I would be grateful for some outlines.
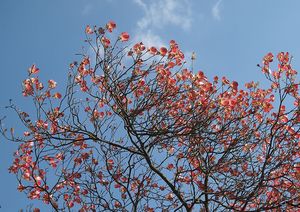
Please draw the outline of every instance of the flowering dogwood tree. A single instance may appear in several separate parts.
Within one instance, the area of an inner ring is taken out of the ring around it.
[[[9,172],[16,175],[19,182],[18,190],[26,193],[29,199],[39,199],[57,211],[77,210],[84,211],[262,211],[298,211],[300,207],[300,152],[299,133],[300,115],[299,105],[300,101],[298,83],[296,76],[297,72],[291,67],[291,59],[288,53],[281,52],[277,56],[278,64],[272,72],[273,54],[267,54],[259,66],[270,84],[265,88],[259,87],[258,83],[250,82],[243,86],[224,77],[209,80],[202,71],[194,73],[185,67],[184,55],[173,39],[168,47],[145,46],[142,42],[131,45],[128,32],[122,32],[118,37],[112,33],[116,26],[111,20],[104,28],[86,26],[86,41],[94,52],[90,55],[83,55],[80,61],[71,63],[65,91],[57,91],[56,82],[50,78],[46,84],[38,77],[39,67],[33,64],[29,69],[28,78],[23,81],[23,95],[33,101],[35,108],[35,114],[28,114],[12,103],[9,108],[15,110],[26,131],[19,134],[2,129],[2,133],[9,139],[20,144]]]

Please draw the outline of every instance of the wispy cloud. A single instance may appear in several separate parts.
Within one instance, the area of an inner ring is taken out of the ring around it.
[[[149,47],[153,46],[157,47],[166,46],[165,42],[161,39],[161,37],[156,34],[151,30],[150,29],[144,32],[140,32],[133,38],[133,42],[135,43],[140,42],[142,41],[145,46]]]
[[[189,0],[154,0],[150,1],[138,0],[132,0],[143,10],[144,14],[137,22],[137,30],[135,33],[137,36],[132,40],[137,41],[141,41],[147,46],[154,46],[158,47],[163,46],[167,46],[163,40],[159,35],[159,30],[165,27],[174,26],[179,27],[184,30],[190,29],[192,22],[192,12]]]
[[[220,6],[222,2],[222,0],[218,0],[214,5],[212,8],[212,14],[215,19],[219,21],[221,20],[220,10]]]
[[[191,27],[192,19],[191,10],[189,0],[161,0],[149,1],[147,5],[143,0],[134,0],[134,2],[144,10],[145,14],[137,23],[137,24],[141,29],[145,29],[149,27],[157,28],[161,28],[169,25],[173,25],[178,26],[185,30],[189,29]]]

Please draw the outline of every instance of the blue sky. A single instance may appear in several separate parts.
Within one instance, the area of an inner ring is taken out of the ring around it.
[[[297,70],[300,65],[300,50],[299,46],[300,32],[300,1],[294,0],[287,1],[275,0],[151,0],[55,0],[48,1],[42,0],[0,0],[0,58],[1,63],[0,104],[0,117],[7,115],[6,127],[14,126],[17,130],[21,130],[13,113],[4,109],[10,98],[25,111],[30,111],[30,103],[23,98],[21,92],[21,82],[26,77],[28,67],[35,63],[41,70],[41,79],[54,79],[62,85],[65,81],[69,63],[77,59],[76,53],[80,53],[84,44],[84,29],[87,24],[94,25],[104,25],[108,20],[113,20],[117,23],[119,32],[128,31],[131,35],[133,41],[142,41],[146,44],[158,46],[167,44],[172,38],[178,42],[186,56],[190,58],[191,52],[196,51],[197,57],[194,70],[202,69],[209,77],[226,75],[231,79],[243,83],[249,81],[266,81],[256,65],[267,52],[289,51],[294,57],[294,66]],[[9,143],[0,136],[0,211],[16,211],[30,204],[25,195],[16,191],[17,182],[13,175],[8,174],[7,170],[12,160],[12,154],[16,149],[16,145]],[[37,202],[33,202],[36,207],[41,205]]]

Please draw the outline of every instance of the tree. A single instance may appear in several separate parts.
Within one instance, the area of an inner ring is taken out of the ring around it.
[[[30,199],[39,199],[48,204],[56,211],[78,209],[82,211],[237,211],[294,211],[300,207],[300,187],[299,133],[300,114],[299,105],[300,101],[296,71],[292,68],[290,54],[281,52],[277,55],[278,67],[271,71],[273,56],[270,52],[263,59],[262,65],[258,65],[269,82],[268,87],[264,89],[254,82],[247,83],[243,89],[236,81],[230,81],[225,77],[215,77],[210,81],[202,71],[195,73],[185,68],[184,56],[176,42],[172,40],[169,47],[147,47],[141,42],[130,47],[128,33],[124,32],[117,37],[111,33],[117,25],[111,21],[103,28],[86,26],[86,41],[93,51],[91,55],[83,54],[79,62],[71,62],[68,78],[68,83],[64,92],[57,92],[55,80],[49,80],[48,85],[44,85],[37,76],[39,70],[35,64],[29,68],[28,78],[23,81],[23,95],[32,99],[35,107],[35,116],[20,110],[15,104],[11,103],[8,108],[15,110],[26,130],[22,135],[15,135],[14,130],[9,133],[2,127],[2,133],[10,140],[20,144],[9,172],[16,175],[19,182],[18,190],[26,193]]]

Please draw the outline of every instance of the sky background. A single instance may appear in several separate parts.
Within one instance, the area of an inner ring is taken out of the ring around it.
[[[147,45],[161,46],[166,45],[172,39],[176,40],[188,59],[194,50],[197,56],[193,70],[203,70],[211,80],[214,75],[226,76],[230,79],[239,81],[241,86],[248,81],[261,81],[263,85],[266,81],[256,65],[266,53],[271,52],[275,54],[281,51],[289,51],[294,57],[293,62],[295,70],[300,69],[300,50],[299,46],[300,32],[300,1],[296,0],[283,1],[277,0],[116,0],[0,0],[0,69],[1,75],[0,92],[0,117],[7,116],[6,124],[7,128],[12,126],[21,132],[16,116],[10,111],[3,108],[11,99],[25,111],[31,111],[29,100],[22,97],[22,80],[26,78],[28,67],[35,63],[41,69],[40,80],[55,79],[59,84],[64,85],[70,62],[77,59],[76,53],[81,53],[84,45],[84,29],[87,24],[101,26],[113,19],[117,24],[117,32],[127,31],[131,34],[132,42],[142,41]],[[14,175],[9,174],[7,170],[12,161],[12,154],[18,147],[0,136],[0,211],[8,212],[26,208],[31,203],[23,193],[16,191],[17,183]],[[50,211],[34,200],[33,205],[44,209],[41,211]]]

